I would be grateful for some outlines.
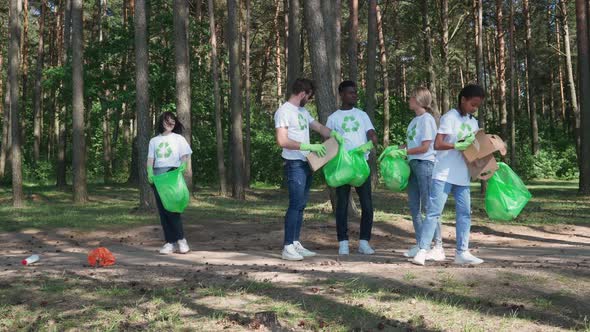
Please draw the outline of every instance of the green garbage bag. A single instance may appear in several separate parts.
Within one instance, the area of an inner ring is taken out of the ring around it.
[[[353,166],[353,159],[350,153],[345,150],[343,146],[339,146],[338,152],[336,156],[327,163],[323,168],[324,175],[328,186],[333,187],[339,187],[343,185],[349,184],[349,182],[355,178],[355,172]]]
[[[397,146],[390,146],[383,151],[379,158],[380,173],[386,187],[393,192],[400,192],[405,190],[408,184],[410,175],[410,168],[408,162],[402,158],[394,158],[388,154],[392,150],[397,149]]]
[[[526,205],[532,196],[521,179],[518,176],[509,166],[502,162],[498,163],[499,168],[488,181],[488,185],[485,198],[485,207],[489,218],[493,220],[498,220],[509,221],[515,219],[520,213]]]
[[[354,171],[354,177],[350,180],[348,184],[354,187],[359,187],[363,185],[366,181],[370,174],[370,168],[365,157],[365,151],[354,149],[348,152],[352,160],[352,168]]]
[[[153,177],[154,184],[164,207],[168,211],[182,213],[188,205],[189,201],[189,192],[181,169],[177,169]]]

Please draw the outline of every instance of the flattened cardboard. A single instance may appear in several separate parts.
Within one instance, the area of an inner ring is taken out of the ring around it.
[[[311,168],[314,172],[318,170],[326,164],[337,155],[339,146],[337,142],[334,138],[330,138],[322,144],[326,147],[326,155],[323,157],[319,157],[316,153],[312,152],[307,155],[308,162]]]
[[[492,177],[492,176],[499,168],[497,163],[493,154],[490,154],[481,159],[478,159],[471,163],[467,164],[471,179],[474,180],[480,179],[481,180],[487,180]]]

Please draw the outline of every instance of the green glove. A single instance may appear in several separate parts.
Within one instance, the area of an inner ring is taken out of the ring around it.
[[[405,158],[407,155],[407,149],[395,149],[397,150],[392,150],[389,154],[391,157],[396,158]]]
[[[153,184],[153,176],[154,178],[153,168],[152,166],[148,166],[147,170],[148,178],[147,176],[148,183]]]
[[[374,146],[372,141],[368,141],[368,142],[356,148],[364,153],[365,153],[373,149]]]
[[[320,144],[314,144],[302,143],[300,146],[300,150],[303,151],[309,151],[314,152],[320,157],[324,157],[326,153],[326,149],[324,145]]]
[[[184,173],[186,170],[187,166],[187,162],[185,161],[184,163],[183,161],[179,167],[180,172]]]
[[[454,146],[456,150],[463,151],[467,149],[475,140],[475,135],[472,133],[471,133],[462,140],[458,142],[455,143]]]
[[[333,130],[332,132],[331,130],[330,137],[336,138],[335,139],[338,143],[340,145],[342,144],[344,140],[343,138],[337,131]]]

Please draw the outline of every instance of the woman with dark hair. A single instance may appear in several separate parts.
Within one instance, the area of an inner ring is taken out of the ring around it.
[[[475,140],[475,132],[479,129],[477,121],[472,115],[481,105],[485,97],[485,91],[478,85],[470,84],[463,88],[458,97],[457,109],[451,109],[440,118],[440,125],[434,143],[434,148],[437,152],[432,177],[429,202],[427,209],[426,218],[423,222],[420,237],[419,250],[411,261],[418,265],[424,265],[426,260],[432,255],[431,244],[449,194],[454,194],[456,208],[456,246],[455,263],[465,265],[475,265],[483,263],[483,260],[472,255],[469,251],[469,241],[471,218],[470,176],[466,162],[462,154]]]
[[[164,208],[159,194],[153,183],[153,177],[179,168],[183,171],[185,170],[192,151],[185,138],[181,135],[184,128],[174,113],[168,111],[161,114],[158,119],[157,126],[158,135],[152,138],[149,143],[147,163],[148,177],[148,181],[152,186],[155,196],[166,243],[160,250],[160,254],[170,254],[174,252],[187,253],[190,249],[184,236],[183,227],[180,213],[168,211]]]

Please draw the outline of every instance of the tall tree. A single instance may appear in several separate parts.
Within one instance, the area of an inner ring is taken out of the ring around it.
[[[56,116],[56,129],[58,132],[58,137],[56,183],[57,187],[63,189],[66,185],[66,117],[67,119],[66,112],[67,108],[64,104],[59,115]],[[63,22],[60,26],[58,19],[57,28],[62,30],[61,35],[60,50],[59,64],[62,66],[67,68],[70,60],[71,32],[71,8],[72,0],[62,0],[63,10],[59,16],[63,18]],[[63,94],[70,84],[67,81],[63,80],[60,84],[60,89]]]
[[[238,0],[227,0],[228,16],[235,19],[229,19],[227,25],[227,39],[229,58],[229,73],[231,89],[231,98],[230,102],[231,114],[232,160],[233,180],[232,196],[237,199],[245,200],[244,171],[244,155],[242,125],[242,106],[241,83],[240,64],[241,60],[240,53],[238,4]]]
[[[526,34],[525,43],[527,63],[528,83],[528,101],[530,116],[530,123],[532,143],[531,147],[533,155],[537,154],[539,150],[539,145],[538,128],[536,108],[534,104],[535,92],[535,86],[533,66],[534,66],[533,55],[534,50],[532,48],[532,36],[530,7],[529,0],[523,0],[523,11],[525,22],[525,28]]]
[[[72,136],[73,144],[73,160],[72,164],[73,172],[73,184],[74,202],[79,203],[85,203],[88,199],[87,190],[86,167],[86,147],[84,111],[84,91],[83,68],[83,9],[82,0],[72,0],[72,93],[73,115],[73,132]]]
[[[281,42],[279,25],[281,8],[281,0],[276,0],[275,5],[276,5],[275,10],[274,27],[275,25],[275,57],[276,73],[276,77],[277,85],[276,83],[277,93],[277,104],[281,104],[280,103],[283,97],[282,88],[282,78],[281,55]]]
[[[580,153],[580,114],[578,106],[578,99],[574,74],[572,59],[569,28],[568,24],[567,9],[567,0],[559,0],[559,6],[561,14],[560,16],[561,26],[563,30],[564,45],[566,64],[566,68],[570,97],[570,105],[572,112],[574,115],[574,128],[576,144],[576,149],[579,157]],[[581,91],[585,91],[582,88]]]
[[[216,134],[216,142],[217,164],[218,174],[220,186],[220,193],[225,196],[228,192],[227,185],[226,171],[224,159],[223,136],[221,117],[221,97],[219,79],[219,74],[217,54],[217,46],[216,29],[214,11],[214,0],[208,0],[208,8],[210,28],[211,58],[211,70],[214,87],[215,118]]]
[[[590,123],[590,94],[587,92],[590,91],[590,48],[589,17],[590,6],[586,0],[576,0],[577,41],[578,49],[578,68],[580,84],[581,98],[580,102],[581,116],[581,124],[580,129],[584,127],[584,130],[580,130],[581,137],[579,165],[580,166],[579,193],[586,195],[590,195]]]
[[[516,157],[516,145],[515,106],[516,102],[515,98],[516,90],[515,92],[516,68],[516,61],[515,57],[516,55],[514,15],[514,2],[510,0],[510,16],[509,20],[510,42],[510,53],[509,57],[510,61],[510,108],[509,115],[510,137],[509,143],[510,151],[510,162],[513,168],[516,167],[517,158]]]
[[[0,179],[4,178],[6,170],[6,163],[8,154],[10,150],[11,133],[9,132],[10,126],[10,91],[9,80],[8,78],[5,85],[2,81],[2,77],[0,74],[0,89],[5,87],[4,93],[4,97],[0,104],[0,108],[2,111],[3,118],[2,127],[2,143],[0,151]],[[0,68],[3,68],[3,57],[0,52]]]
[[[153,193],[147,180],[147,166],[148,146],[150,137],[151,127],[149,108],[148,51],[146,13],[146,0],[134,0],[134,6],[135,42],[136,76],[136,101],[137,123],[137,136],[136,140],[137,150],[137,166],[139,173],[139,180],[140,198],[139,205],[141,210],[152,209],[156,206]]]
[[[505,43],[503,25],[503,0],[496,0],[496,36],[498,48],[497,64],[498,70],[497,80],[498,88],[498,97],[500,113],[501,134],[503,139],[508,139],[508,121],[507,117],[506,94],[505,67]]]
[[[250,53],[250,45],[251,41],[250,32],[251,28],[250,24],[251,18],[251,5],[250,0],[245,0],[245,7],[244,38],[244,78],[245,96],[244,100],[245,116],[245,186],[249,187],[251,176],[251,92]]]
[[[428,88],[432,95],[432,108],[435,114],[440,114],[438,106],[436,76],[434,60],[432,50],[432,31],[430,22],[429,7],[429,0],[422,0],[422,12],[424,40],[424,60],[426,64],[428,72]]]
[[[20,48],[21,28],[21,19],[20,19],[22,3],[18,0],[10,0],[9,6],[9,22],[10,36],[8,54],[8,78],[10,86],[10,96],[11,130],[12,139],[11,150],[12,181],[13,199],[13,207],[22,207],[24,203],[24,195],[22,185],[22,155],[20,134],[19,93],[19,87],[18,80]]]
[[[450,109],[449,90],[450,89],[449,80],[450,72],[448,60],[449,54],[449,5],[448,0],[442,0],[441,7],[441,28],[442,32],[441,51],[441,56],[443,73],[443,77],[441,81],[442,101],[442,107],[441,112],[445,112]]]
[[[376,86],[375,74],[376,66],[376,52],[377,44],[376,46],[377,26],[377,5],[376,0],[369,0],[368,5],[367,52],[367,73],[366,77],[367,81],[366,86],[366,108],[365,110],[373,123],[375,120],[375,114],[376,100],[375,102]]]
[[[377,26],[379,41],[379,46],[380,60],[383,84],[383,146],[389,146],[390,116],[390,104],[389,81],[387,57],[383,27],[383,23],[381,9],[377,4],[376,12],[377,18]]]
[[[174,26],[175,70],[176,76],[176,109],[178,118],[184,127],[183,135],[189,145],[192,145],[191,112],[190,64],[188,38],[188,20],[189,14],[187,0],[174,0],[174,18],[173,22]],[[192,165],[190,157],[185,174],[185,182],[191,192],[193,187],[192,174]]]
[[[22,111],[20,119],[21,123],[20,128],[21,144],[26,144],[26,139],[25,133],[26,125],[26,113],[28,97],[28,84],[29,62],[29,32],[29,0],[22,0],[22,11],[23,25],[21,43],[21,65],[22,95]]]
[[[484,45],[483,32],[483,9],[482,0],[473,0],[473,7],[474,27],[475,35],[476,61],[476,75],[477,83],[481,86],[485,86],[484,77],[484,56],[483,51]],[[480,108],[478,119],[479,125],[481,128],[485,129],[486,123],[486,117],[485,108],[483,104]]]
[[[42,94],[41,79],[42,81],[42,73],[44,62],[44,34],[46,11],[46,0],[42,0],[39,10],[40,10],[39,25],[39,30],[38,35],[39,37],[37,49],[37,59],[35,75],[34,96],[33,100],[34,104],[34,119],[33,124],[34,132],[33,153],[35,162],[38,162],[40,157],[41,132],[42,114],[41,104]]]
[[[302,70],[300,59],[302,51],[301,48],[301,19],[300,15],[301,11],[301,7],[300,0],[289,0],[289,5],[288,10],[289,14],[288,23],[289,21],[288,34],[288,48],[287,71],[287,86],[285,95],[287,98],[290,93],[290,89],[294,81],[300,76],[301,76]]]
[[[349,69],[349,79],[357,83],[358,77],[358,40],[359,20],[358,15],[359,5],[358,0],[349,0],[349,40],[348,47]]]

